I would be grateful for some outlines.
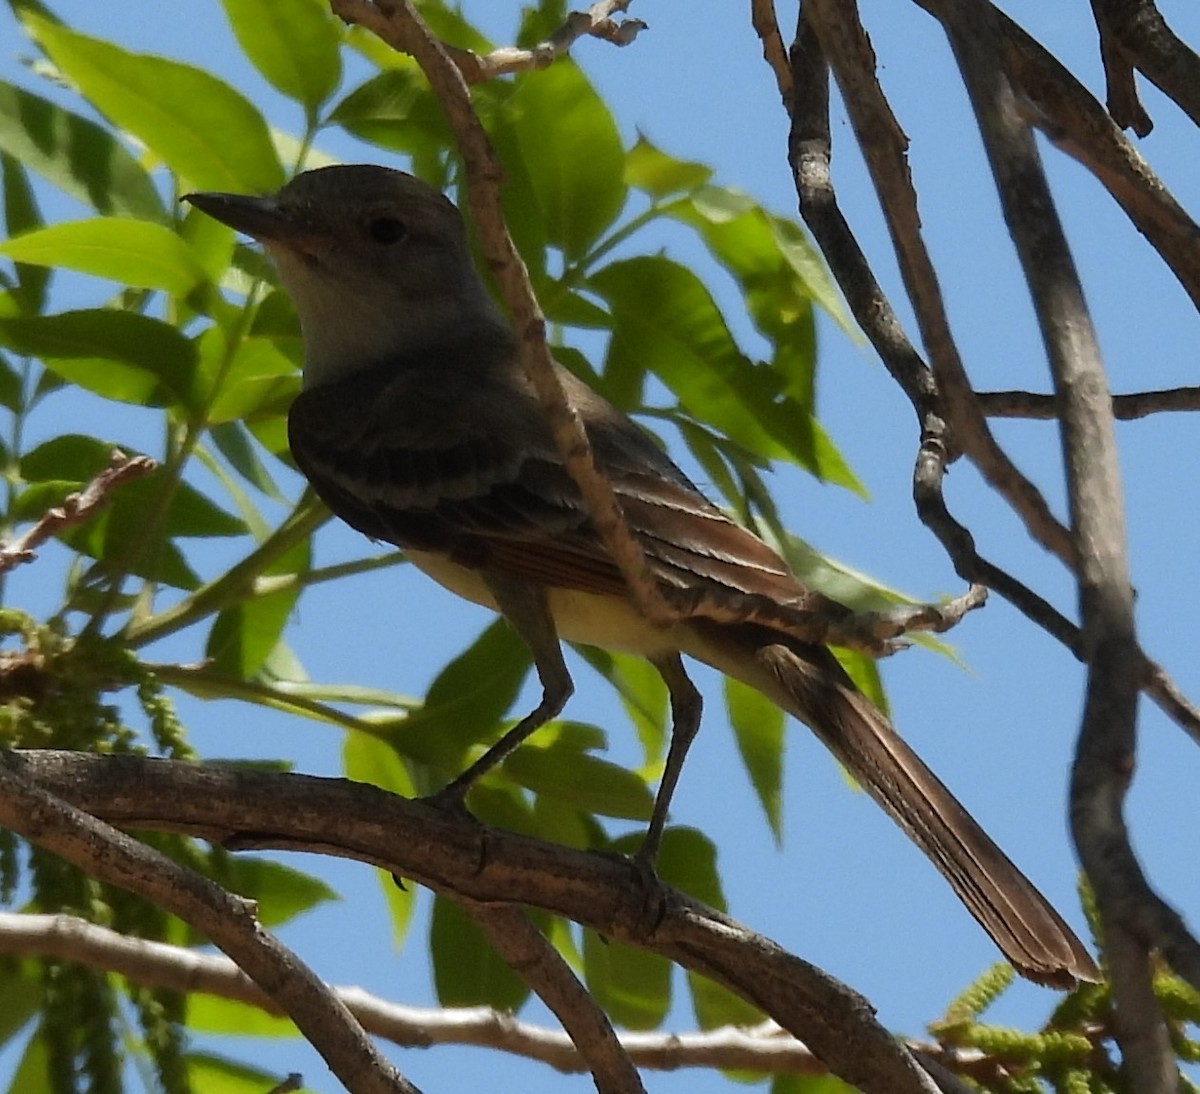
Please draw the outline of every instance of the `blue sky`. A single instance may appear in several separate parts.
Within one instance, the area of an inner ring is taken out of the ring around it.
[[[700,674],[710,707],[675,800],[674,821],[699,826],[716,841],[731,914],[865,993],[889,1027],[915,1034],[997,954],[933,869],[867,798],[848,789],[837,768],[806,730],[795,726],[789,743],[783,847],[777,850],[734,752],[715,681]],[[996,598],[952,634],[964,666],[918,650],[890,660],[883,668],[897,726],[999,842],[1078,927],[1073,858],[1065,823],[1066,782],[1083,687],[1083,671],[1066,652]],[[914,7],[869,0],[861,6],[879,56],[881,79],[908,135],[924,225],[965,362],[979,388],[1050,389],[1037,331],[947,47],[934,22]],[[641,131],[670,154],[712,165],[721,183],[742,188],[782,214],[796,208],[786,157],[786,120],[743,6],[707,0],[685,5],[637,0],[633,12],[651,27],[627,50],[585,39],[574,51],[631,140]],[[945,555],[914,515],[909,484],[917,439],[910,408],[868,349],[825,322],[820,339],[820,406],[823,423],[871,493],[870,503],[786,469],[773,479],[788,525],[820,550],[918,598],[961,590]],[[1085,170],[1043,145],[1046,163],[1084,281],[1115,391],[1196,383],[1196,325],[1192,305]],[[1200,542],[1200,489],[1194,469],[1195,425],[1183,414],[1118,425],[1142,640],[1192,698],[1200,697],[1194,558]],[[402,567],[307,593],[289,637],[314,680],[349,680],[419,694],[433,673],[488,620]],[[347,897],[288,928],[283,937],[330,979],[412,1004],[431,1001],[419,936],[397,956],[386,933],[378,885],[364,868],[306,858],[296,864],[331,878]],[[1135,844],[1153,881],[1186,917],[1200,909],[1200,881],[1194,868],[1197,756],[1180,730],[1144,702],[1138,773],[1128,806]],[[215,0],[166,6],[143,0],[108,6],[73,0],[53,9],[82,30],[211,68],[261,104],[276,126],[298,128],[302,120],[239,58]],[[184,711],[205,753],[284,756],[309,773],[335,773],[341,744],[336,732],[247,709],[188,703]],[[1073,586],[962,463],[948,479],[947,498],[987,553],[1071,614]],[[502,1079],[505,1089],[585,1091],[592,1085],[481,1051],[400,1053],[399,1065],[424,1090]],[[834,112],[835,178],[843,208],[892,300],[913,332],[882,223],[844,115]],[[1026,2],[1003,5],[1103,98],[1102,73],[1086,6]],[[1139,147],[1186,208],[1200,205],[1194,129],[1143,80],[1141,90],[1157,129]],[[1051,424],[999,422],[995,432],[1064,513],[1058,438]],[[639,751],[615,704],[582,673],[569,714],[608,726],[611,759],[636,764]],[[304,1073],[313,1090],[337,1089],[312,1052],[290,1044],[230,1046],[266,1066]],[[997,1020],[1016,1025],[1038,1024],[1057,997],[1023,984],[998,1005]],[[29,566],[13,586],[14,604],[51,604],[59,575]],[[17,59],[8,15],[0,16],[0,77],[40,87]],[[728,1089],[719,1075],[647,1075],[654,1091]],[[1200,10],[1183,0],[1163,1],[1162,12],[1186,40],[1200,42]],[[465,4],[501,42],[510,38],[510,5]],[[357,551],[350,532],[324,529],[318,548],[324,562]],[[113,418],[112,429],[146,429],[148,419],[133,412]],[[92,428],[80,408],[80,421],[43,421],[45,431]],[[362,158],[350,143],[319,143],[341,158]],[[701,261],[675,237],[663,238],[683,261]],[[691,1029],[690,1015],[680,1007],[670,1024]],[[723,302],[736,315],[736,297],[726,284]],[[737,330],[753,346],[748,322]]]

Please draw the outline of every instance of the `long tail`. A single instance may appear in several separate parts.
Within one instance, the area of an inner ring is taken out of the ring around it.
[[[857,688],[825,648],[805,645],[758,626],[711,625],[695,620],[691,623],[698,642],[686,652],[753,687],[809,726],[860,783],[935,864],[967,908],[1019,972],[1036,983],[1071,988],[1080,980],[1095,981],[1101,979],[1091,955],[1046,899],[1014,865],[930,769],[900,737],[879,710]]]

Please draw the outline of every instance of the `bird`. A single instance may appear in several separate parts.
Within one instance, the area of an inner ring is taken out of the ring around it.
[[[583,424],[597,470],[606,478],[673,621],[652,623],[639,609],[559,453],[544,410],[521,363],[517,337],[476,270],[463,217],[446,195],[407,172],[368,164],[327,166],[298,174],[271,196],[202,192],[184,197],[201,211],[262,243],[297,311],[304,347],[301,388],[288,413],[288,439],[295,463],[331,511],[363,535],[399,546],[413,564],[451,592],[500,613],[529,648],[543,691],[537,707],[433,799],[458,806],[471,785],[563,709],[574,687],[561,649],[563,640],[640,655],[656,666],[668,689],[673,723],[665,768],[639,860],[651,870],[684,758],[700,723],[701,699],[682,662],[692,658],[750,686],[807,726],[923,851],[1016,970],[1035,982],[1062,989],[1100,978],[1092,956],[1067,924],[851,680],[829,648],[807,640],[798,619],[831,603],[802,584],[777,552],[707,499],[642,427],[556,361],[554,367],[568,403]]]

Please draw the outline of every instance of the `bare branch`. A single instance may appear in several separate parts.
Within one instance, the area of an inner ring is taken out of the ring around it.
[[[352,1094],[419,1094],[380,1053],[345,1007],[310,969],[257,922],[254,903],[243,899],[60,798],[26,777],[14,753],[0,753],[0,823],[32,842],[56,854],[88,874],[138,894],[189,923],[232,958],[287,1013]]]
[[[921,429],[929,428],[927,421],[936,403],[936,389],[931,371],[906,335],[895,312],[879,284],[840,209],[832,182],[828,66],[805,6],[801,7],[796,37],[789,55],[794,97],[789,138],[789,161],[793,171],[801,215],[826,259],[854,317],[889,372],[913,404]]]
[[[791,115],[794,93],[791,68],[786,47],[779,28],[773,0],[751,0],[751,16],[754,29],[762,44],[763,56],[774,75],[785,110]]]
[[[1136,420],[1160,412],[1200,411],[1200,386],[1175,388],[1111,396],[1111,410],[1113,417],[1119,420]],[[979,392],[977,397],[985,414],[994,417],[1052,420],[1058,418],[1058,404],[1055,395],[1018,391]]]
[[[528,918],[523,910],[514,905],[483,904],[463,899],[459,904],[482,931],[497,952],[525,981],[559,1019],[592,1074],[599,1094],[644,1094],[644,1087],[636,1069],[616,1034],[607,1016],[560,955]]]
[[[547,39],[530,49],[502,47],[482,56],[473,51],[441,43],[447,54],[459,68],[467,84],[477,84],[506,74],[544,68],[566,54],[580,37],[589,36],[599,38],[619,47],[633,43],[640,32],[648,28],[641,19],[612,19],[613,14],[626,12],[632,0],[599,0],[584,12],[569,12],[563,24]]]
[[[937,276],[922,238],[916,197],[906,159],[907,141],[875,77],[875,55],[852,5],[833,0],[808,0],[814,28],[842,90],[858,143],[864,154],[890,232],[905,286],[913,305],[938,386],[941,409],[950,425],[953,443],[960,446],[992,486],[1020,516],[1032,537],[1069,567],[1074,566],[1075,545],[1034,484],[1022,474],[995,439],[977,402],[949,328]]]
[[[1200,947],[1147,883],[1129,843],[1121,808],[1134,764],[1137,700],[1141,683],[1131,583],[1126,553],[1124,512],[1108,388],[1095,335],[1078,278],[1029,129],[1016,106],[1012,88],[998,65],[993,21],[973,3],[942,0],[937,5],[977,115],[1004,212],[1029,287],[1049,359],[1061,415],[1067,481],[1077,550],[1083,651],[1089,667],[1086,701],[1071,784],[1071,821],[1077,849],[1094,891],[1106,934],[1129,959],[1113,970],[1114,997],[1120,1019],[1119,1037],[1132,1085],[1145,1093],[1174,1090],[1179,1079],[1162,1080],[1175,1065],[1163,1017],[1150,989],[1150,952],[1179,952],[1184,959],[1176,971],[1198,986]],[[1135,938],[1141,950],[1140,958],[1126,943]]]
[[[832,1071],[868,1094],[928,1094],[935,1087],[857,993],[728,917],[663,884],[648,881],[627,860],[580,851],[485,826],[421,802],[402,799],[372,786],[307,776],[225,768],[129,756],[100,756],[42,750],[6,754],[3,765],[96,815],[125,826],[179,832],[240,846],[312,851],[364,861],[425,885],[484,903],[518,903],[545,908],[617,940],[657,953],[722,983],[763,1011],[810,1048]]]
[[[1145,136],[1152,126],[1137,100],[1133,88],[1133,69],[1139,70],[1182,109],[1195,125],[1200,125],[1200,57],[1175,35],[1151,0],[1092,0],[1092,6],[1101,38],[1101,47],[1108,85],[1109,106],[1118,125],[1133,127],[1139,136]]]
[[[145,456],[128,457],[118,450],[113,450],[108,467],[95,476],[82,491],[70,494],[61,505],[49,510],[25,533],[10,543],[0,545],[0,573],[5,573],[20,564],[32,561],[36,557],[35,550],[53,536],[68,528],[85,523],[107,504],[113,491],[125,483],[149,473],[156,467],[155,460]]]

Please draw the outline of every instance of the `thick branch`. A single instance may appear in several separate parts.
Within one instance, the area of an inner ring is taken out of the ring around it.
[[[437,889],[484,902],[519,903],[552,911],[615,939],[659,953],[728,986],[800,1039],[835,1073],[868,1094],[927,1094],[936,1088],[855,992],[726,916],[666,886],[649,884],[625,859],[574,850],[459,819],[422,802],[405,800],[368,785],[298,775],[234,770],[135,757],[38,751],[10,753],[7,762],[12,769],[114,824],[185,833],[216,841],[235,839],[238,845],[313,851],[364,861]]]
[[[184,920],[222,949],[287,1013],[352,1094],[419,1094],[381,1055],[346,1008],[309,967],[258,924],[253,903],[239,897],[56,796],[28,777],[14,753],[0,753],[0,823],[93,876],[135,893]]]

